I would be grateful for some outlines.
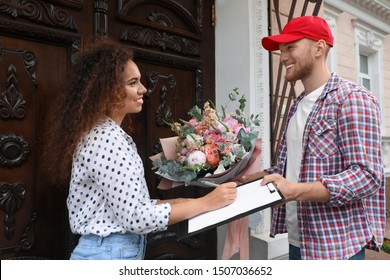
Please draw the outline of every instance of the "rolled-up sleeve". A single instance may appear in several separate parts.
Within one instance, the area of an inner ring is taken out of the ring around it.
[[[321,176],[320,180],[326,187],[331,195],[330,203],[335,206],[341,206],[349,203],[372,195],[377,192],[381,185],[383,170],[381,162],[381,139],[380,135],[381,121],[379,107],[377,103],[371,99],[369,95],[359,94],[352,92],[346,100],[341,108],[340,117],[337,124],[339,132],[338,144],[340,157],[344,165],[344,171],[333,175],[331,174]]]

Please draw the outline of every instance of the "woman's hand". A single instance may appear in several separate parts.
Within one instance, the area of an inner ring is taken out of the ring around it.
[[[193,217],[203,213],[221,208],[230,204],[234,202],[237,196],[237,191],[236,186],[238,185],[234,182],[230,182],[222,184],[206,195],[202,197],[194,199],[186,199],[180,200],[180,202],[171,204],[171,213],[168,224],[171,225],[176,223]]]
[[[236,190],[237,183],[233,182],[226,182],[228,183],[224,183],[217,187],[212,191],[205,196],[199,199],[203,202],[205,207],[205,211],[209,211],[217,209],[228,205],[234,202],[237,196],[237,188]]]

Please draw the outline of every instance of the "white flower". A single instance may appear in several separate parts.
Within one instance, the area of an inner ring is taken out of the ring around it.
[[[188,166],[193,167],[194,167],[195,164],[202,164],[206,163],[206,154],[201,151],[194,151],[189,154],[187,158],[187,162]]]

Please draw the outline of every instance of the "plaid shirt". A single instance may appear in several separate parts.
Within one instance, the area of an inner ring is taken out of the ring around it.
[[[327,203],[313,202],[297,202],[298,222],[301,252],[302,259],[347,259],[357,253],[365,246],[369,249],[380,250],[384,236],[385,224],[385,185],[381,153],[381,125],[380,108],[374,95],[361,86],[349,82],[333,73],[320,96],[315,103],[305,125],[302,142],[303,152],[301,161],[299,182],[320,181],[330,193],[330,199]],[[287,148],[286,133],[286,126],[282,135],[277,165],[267,170],[270,173],[278,173],[285,176]],[[285,205],[274,210],[272,221],[271,236],[286,232],[285,218],[286,212]],[[303,93],[296,100],[288,115],[287,125],[297,108],[297,104],[303,99]]]

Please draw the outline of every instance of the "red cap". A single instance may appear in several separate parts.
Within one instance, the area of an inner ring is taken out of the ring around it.
[[[288,43],[299,40],[305,38],[310,39],[316,41],[323,39],[329,45],[333,46],[334,39],[332,35],[331,31],[327,23],[323,18],[316,16],[302,16],[291,20],[287,23],[280,34],[266,37],[262,38],[262,44],[265,49],[270,51],[274,51],[279,49],[279,44],[284,43]]]

